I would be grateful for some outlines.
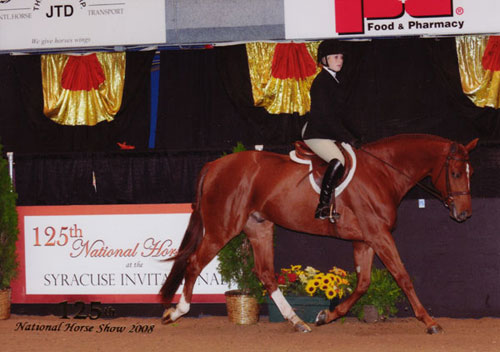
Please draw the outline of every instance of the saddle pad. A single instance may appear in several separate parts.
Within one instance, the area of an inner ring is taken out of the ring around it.
[[[356,156],[352,148],[349,144],[342,142],[341,144],[350,156],[352,160],[352,166],[344,180],[340,185],[336,187],[335,192],[335,198],[341,194],[351,181],[354,175],[356,169],[357,163]],[[300,164],[304,164],[309,166],[309,180],[311,185],[315,192],[319,194],[322,188],[315,182],[314,177],[312,171],[312,162],[309,160],[301,159],[296,156],[295,150],[292,150],[289,154],[291,160]]]

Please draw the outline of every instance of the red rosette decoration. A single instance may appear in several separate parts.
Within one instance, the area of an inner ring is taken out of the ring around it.
[[[286,79],[291,78],[301,80],[313,75],[316,73],[317,66],[307,49],[305,43],[278,43],[276,46],[273,59],[271,71],[272,76],[279,79]]]
[[[70,56],[64,68],[62,75],[61,84],[64,89],[75,91],[83,90],[88,91],[92,89],[98,89],[101,84],[105,81],[105,75],[101,65],[95,53],[83,56]]]

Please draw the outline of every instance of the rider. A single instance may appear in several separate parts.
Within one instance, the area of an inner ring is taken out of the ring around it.
[[[344,125],[343,121],[344,115],[343,111],[345,103],[345,98],[340,79],[338,74],[342,68],[344,59],[345,43],[337,40],[325,40],[318,46],[318,64],[323,68],[313,81],[310,92],[311,102],[311,107],[308,119],[302,130],[302,137],[307,146],[320,157],[329,163],[323,178],[318,207],[315,212],[315,218],[324,219],[329,218],[332,222],[340,216],[334,209],[330,212],[330,202],[332,191],[340,180],[344,172],[345,159],[335,142],[345,142],[357,144],[357,140],[354,136]]]

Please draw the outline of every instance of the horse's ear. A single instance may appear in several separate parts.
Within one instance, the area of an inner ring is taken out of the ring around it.
[[[470,143],[465,146],[466,150],[469,152],[471,151],[476,147],[479,140],[479,138],[475,138],[477,139],[472,140]]]

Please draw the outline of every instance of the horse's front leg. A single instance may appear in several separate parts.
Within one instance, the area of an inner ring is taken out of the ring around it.
[[[373,263],[374,253],[373,249],[363,242],[353,241],[354,255],[354,261],[357,277],[357,285],[353,293],[345,300],[336,307],[334,311],[324,310],[318,313],[315,321],[316,325],[322,325],[335,320],[345,315],[362,295],[366,292],[370,284],[370,279],[372,263]]]
[[[423,322],[427,328],[427,333],[434,334],[442,331],[442,328],[429,315],[419,300],[417,296],[410,278],[402,262],[390,231],[382,234],[374,241],[370,243],[375,252],[393,276],[399,286],[406,295],[414,311],[416,318]]]
[[[311,328],[299,317],[297,315],[285,298],[279,288],[270,294],[270,295],[276,305],[285,319],[289,321],[293,326],[296,331],[303,332],[311,332]]]
[[[274,224],[271,222],[260,217],[260,214],[254,213],[249,218],[244,228],[244,230],[250,240],[254,254],[254,270],[260,280],[263,284],[285,319],[289,321],[294,327],[294,329],[300,332],[310,332],[311,328],[304,322],[300,319],[287,301],[278,287],[274,272],[274,257],[273,242]]]

